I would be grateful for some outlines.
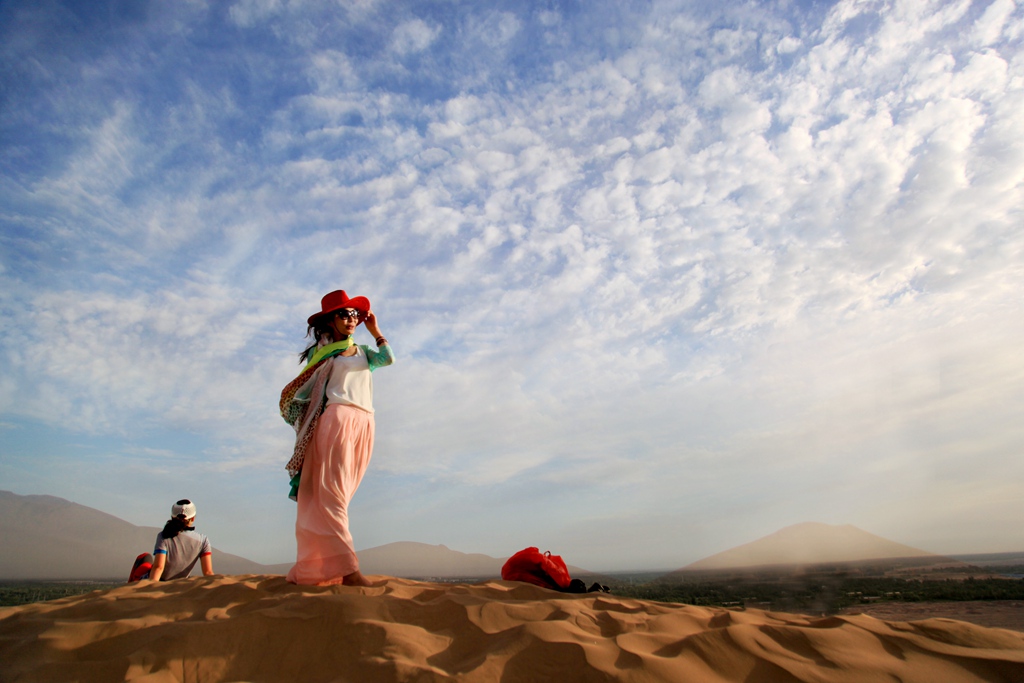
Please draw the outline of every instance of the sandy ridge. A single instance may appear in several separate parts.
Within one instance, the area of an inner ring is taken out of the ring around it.
[[[134,585],[51,602],[0,609],[0,680],[7,681],[467,681],[736,681],[881,682],[1024,681],[1024,634],[945,619],[890,623],[862,615],[819,618],[754,610],[740,611],[669,604],[599,595],[564,595],[527,585],[499,581],[451,585],[392,579],[375,588],[297,587],[278,576],[245,575],[202,577],[160,584]]]

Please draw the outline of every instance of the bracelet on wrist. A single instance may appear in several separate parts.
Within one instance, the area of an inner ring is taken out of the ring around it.
[[[377,346],[379,347],[387,343],[387,339],[382,336],[378,336],[375,340]]]

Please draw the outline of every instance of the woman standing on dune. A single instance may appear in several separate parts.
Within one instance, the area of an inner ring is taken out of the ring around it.
[[[394,363],[394,355],[388,342],[382,335],[368,299],[361,297],[349,298],[342,289],[323,296],[320,311],[309,317],[307,335],[313,337],[313,343],[299,356],[305,368],[282,392],[280,406],[282,417],[297,430],[295,450],[287,468],[292,478],[292,497],[298,504],[296,524],[297,560],[288,575],[289,582],[311,585],[343,584],[361,586],[373,585],[361,574],[349,528],[348,505],[363,477],[372,455],[374,430],[372,370]],[[352,335],[362,322],[375,339],[377,350],[353,342]]]

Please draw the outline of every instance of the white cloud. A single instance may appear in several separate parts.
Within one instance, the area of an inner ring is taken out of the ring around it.
[[[959,95],[967,95],[980,96],[988,98],[997,98],[1005,91],[1008,79],[1008,65],[998,54],[992,51],[987,51],[982,53],[976,53],[971,55],[967,64],[955,77],[952,86],[953,92]]]
[[[284,6],[281,0],[238,0],[229,8],[228,13],[233,22],[239,26],[249,28],[280,13]]]
[[[509,43],[521,29],[522,23],[515,15],[509,12],[500,12],[489,16],[474,29],[479,32],[480,38],[485,44],[495,48],[503,46]]]
[[[974,24],[971,37],[977,46],[989,46],[999,41],[1006,25],[1018,7],[1014,0],[994,0]]]
[[[424,51],[435,41],[441,30],[440,26],[432,26],[420,19],[413,19],[398,25],[391,34],[390,50],[400,55],[407,55]]]
[[[309,59],[309,71],[320,91],[331,93],[339,91],[358,91],[360,87],[360,79],[352,60],[342,52],[334,49],[330,49],[315,53]]]
[[[309,47],[281,38],[286,53],[242,51],[223,73],[186,75],[155,100],[144,92],[94,104],[62,163],[4,180],[3,317],[0,339],[5,422],[33,419],[69,430],[126,439],[126,460],[181,449],[145,439],[162,432],[195,434],[208,476],[280,476],[292,434],[276,415],[276,394],[295,371],[305,318],[324,292],[339,287],[370,296],[400,360],[377,375],[379,477],[414,489],[399,507],[424,521],[409,528],[372,487],[365,504],[378,537],[440,527],[485,544],[472,525],[494,526],[525,489],[573,487],[555,535],[606,524],[619,542],[662,563],[675,550],[642,551],[632,533],[648,519],[658,534],[688,533],[707,547],[738,528],[796,522],[831,500],[851,523],[894,524],[903,509],[885,500],[900,480],[914,488],[907,499],[931,509],[953,489],[972,519],[1015,510],[1009,483],[989,505],[981,494],[1022,441],[1014,416],[1024,379],[1013,362],[1020,337],[1020,212],[1024,171],[1020,49],[1000,42],[1017,16],[997,1],[975,20],[965,5],[839,3],[827,15],[701,18],[660,4],[593,51],[557,45],[593,27],[571,16],[477,12],[379,25],[379,42],[404,60],[347,45],[350,13],[311,32],[307,6],[236,3],[231,19],[243,27],[274,17],[279,36],[301,31]],[[265,98],[246,77],[253,65],[299,68]],[[734,494],[719,523],[686,526],[724,481]],[[431,499],[440,486],[464,503],[494,502],[462,521]],[[74,343],[40,366],[32,354],[66,338]],[[915,512],[916,532],[929,539],[936,528]],[[468,58],[482,45],[492,46],[481,66]],[[558,41],[529,42],[557,26]]]
[[[780,54],[790,54],[798,50],[801,46],[801,42],[798,38],[791,36],[786,36],[780,40],[775,50]]]
[[[549,27],[556,25],[561,21],[561,17],[557,12],[546,10],[539,13],[538,18],[539,20],[544,26]]]

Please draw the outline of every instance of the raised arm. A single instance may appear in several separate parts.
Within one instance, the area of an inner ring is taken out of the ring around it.
[[[386,341],[380,331],[378,322],[375,314],[371,310],[367,315],[364,321],[366,328],[373,336],[378,343],[377,345],[380,346],[379,341],[383,339],[385,343]]]
[[[383,337],[375,314],[371,311],[367,316],[365,320],[366,330],[374,336],[377,347],[376,353],[365,346],[371,371],[384,366],[390,365],[395,361],[394,353],[387,339]]]

